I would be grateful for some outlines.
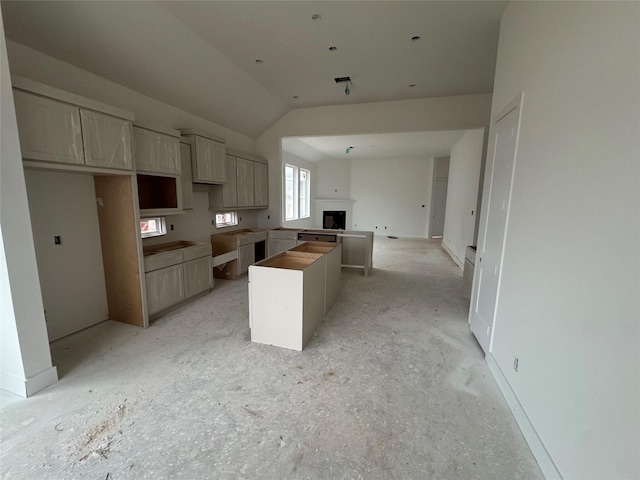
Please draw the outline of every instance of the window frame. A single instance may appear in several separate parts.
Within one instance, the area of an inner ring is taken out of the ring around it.
[[[139,229],[140,235],[142,239],[163,236],[167,234],[166,222],[166,218],[163,216],[155,216],[153,217],[148,217],[140,218]],[[143,223],[149,223],[149,221],[153,221],[157,222],[157,227],[154,231],[148,232],[143,231]]]
[[[239,223],[239,217],[237,211],[229,211],[225,212],[216,212],[214,216],[215,229],[233,226],[237,226]],[[223,215],[230,215],[232,219],[229,221],[219,221],[218,217]]]
[[[285,163],[283,167],[283,217],[285,221],[292,221],[311,217],[311,170],[293,164]],[[300,180],[304,171],[306,178],[304,183]],[[290,169],[292,173],[291,178],[287,177]],[[294,192],[289,192],[291,188]],[[292,214],[288,215],[291,210]]]

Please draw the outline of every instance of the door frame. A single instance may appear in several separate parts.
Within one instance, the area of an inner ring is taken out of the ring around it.
[[[428,222],[429,228],[428,226],[427,238],[429,239],[433,238],[433,218],[435,209],[436,191],[436,185],[438,180],[442,181],[446,181],[448,189],[449,173],[447,173],[447,177],[446,179],[442,177],[438,178],[437,175],[437,165],[439,160],[448,159],[450,167],[450,155],[444,155],[446,156],[434,157],[433,161],[432,174],[432,178],[431,193],[430,204]],[[447,216],[446,215],[446,196],[445,199],[445,210],[443,213],[443,217]],[[443,234],[444,232],[444,225],[443,227]]]
[[[482,201],[478,233],[478,243],[477,248],[478,256],[483,251],[486,234],[486,229],[488,204],[490,197],[493,172],[485,171],[489,168],[493,169],[494,164],[496,127],[497,123],[513,111],[517,109],[517,118],[515,136],[514,157],[511,172],[504,230],[502,238],[502,246],[496,291],[496,297],[494,309],[491,320],[491,328],[488,348],[485,355],[492,351],[496,324],[496,320],[500,297],[505,248],[509,226],[514,179],[516,170],[520,132],[522,120],[522,110],[524,98],[524,92],[520,92],[517,96],[510,101],[493,117],[490,127],[488,149],[486,159]],[[480,269],[475,267],[472,286],[471,299],[468,322],[471,326],[474,304],[477,303],[477,288]]]

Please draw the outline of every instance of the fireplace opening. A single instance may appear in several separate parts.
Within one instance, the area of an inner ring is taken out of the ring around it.
[[[323,229],[333,229],[346,230],[346,211],[323,211]]]

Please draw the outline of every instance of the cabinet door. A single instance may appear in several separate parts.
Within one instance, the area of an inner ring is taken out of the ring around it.
[[[236,164],[236,156],[226,155],[225,158],[225,167],[227,175],[226,176],[226,181],[222,187],[222,193],[223,207],[237,207],[238,205],[237,189]]]
[[[207,256],[208,257],[203,257],[183,263],[184,279],[185,298],[189,298],[197,294],[210,289],[213,287],[213,271],[210,265],[210,261],[211,257]]]
[[[180,264],[150,272],[145,274],[146,281],[148,313],[152,315],[180,302],[185,298],[184,289],[183,266]]]
[[[237,261],[238,269],[238,275],[241,275],[247,272],[249,265],[255,263],[255,247],[253,243],[245,245],[238,247],[238,257]]]
[[[268,196],[268,165],[256,162],[254,164],[254,184],[255,192],[254,205],[256,206],[267,207],[269,199]]]
[[[181,176],[183,204],[183,209],[193,209],[193,193],[191,157],[191,146],[188,144],[180,143]]]
[[[101,167],[132,170],[132,127],[129,121],[96,112],[81,109],[80,112],[86,165]]]
[[[192,164],[193,168],[193,181],[197,183],[224,183],[226,178],[225,173],[225,153],[226,149],[224,144],[204,137],[195,136],[195,159]]]
[[[135,159],[135,164],[138,171],[173,174],[177,175],[181,173],[181,165],[179,153],[179,139],[174,137],[134,126],[133,129],[133,140]]]
[[[84,156],[79,108],[46,98],[15,90],[14,97],[21,149],[23,158],[27,159],[84,165]]]
[[[254,161],[249,160],[238,157],[237,160],[237,185],[238,207],[250,207],[254,206]]]

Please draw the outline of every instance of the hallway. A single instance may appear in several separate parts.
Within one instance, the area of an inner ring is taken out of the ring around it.
[[[369,278],[356,271],[342,270],[342,293],[305,350],[298,352],[249,342],[247,277],[234,281],[217,280],[214,292],[155,321],[148,330],[109,321],[52,343],[52,357],[62,380],[28,400],[1,391],[1,473],[6,479],[141,479],[145,478],[222,479],[542,479],[541,473],[493,379],[467,324],[468,303],[461,296],[462,273],[435,240],[374,238],[374,270]]]

